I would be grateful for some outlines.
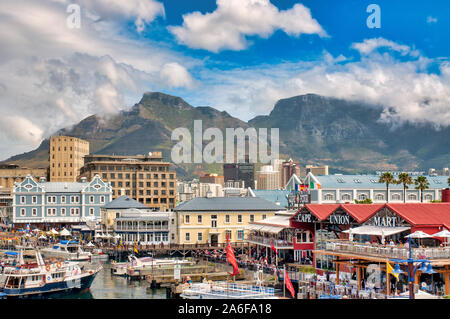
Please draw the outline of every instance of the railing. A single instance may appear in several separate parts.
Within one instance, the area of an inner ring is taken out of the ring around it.
[[[149,227],[135,227],[119,226],[115,226],[114,229],[116,231],[150,231],[161,230],[168,231],[169,229],[168,225],[164,227],[160,226],[151,228]]]
[[[294,246],[293,245],[292,241],[275,239],[276,240],[272,239],[266,237],[251,235],[245,240],[252,242],[262,244],[269,245],[273,244],[276,248],[291,248]]]
[[[385,246],[373,244],[366,244],[354,242],[340,241],[331,241],[326,243],[326,250],[338,252],[346,252],[360,255],[364,255],[382,257],[404,259],[409,258],[409,248],[396,246]],[[441,247],[439,248],[412,248],[412,258],[417,259],[446,259],[450,258],[450,247]]]

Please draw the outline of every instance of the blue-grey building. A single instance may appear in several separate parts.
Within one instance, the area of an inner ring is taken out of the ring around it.
[[[110,184],[105,182],[97,175],[88,183],[85,178],[78,182],[47,182],[44,180],[39,181],[34,180],[32,176],[28,175],[22,182],[15,184],[12,195],[13,199],[13,205],[12,213],[9,217],[15,228],[24,226],[22,224],[35,224],[35,226],[44,226],[50,224],[53,226],[67,226],[71,224],[78,224],[83,223],[89,220],[101,221],[101,207],[111,201],[112,197],[112,189]]]

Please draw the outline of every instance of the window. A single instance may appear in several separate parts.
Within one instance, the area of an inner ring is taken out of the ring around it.
[[[190,241],[190,233],[185,233],[185,239],[186,241]]]
[[[100,198],[100,202],[103,203],[105,203],[105,196],[101,196]]]
[[[202,241],[203,240],[202,235],[204,235],[200,232],[198,232],[198,241]]]
[[[61,196],[61,203],[66,203],[66,196]]]
[[[47,215],[50,216],[56,216],[56,208],[47,208]]]
[[[238,230],[237,233],[238,240],[243,240],[244,238],[244,230]]]
[[[409,194],[408,196],[408,200],[413,201],[417,200],[417,196],[414,194]]]
[[[401,200],[401,196],[398,194],[392,194],[391,198],[393,199],[391,200]]]
[[[72,196],[70,197],[71,201],[69,202],[74,203],[79,203],[79,196]]]
[[[26,211],[25,208],[21,208],[20,210],[20,214],[21,216],[25,216],[26,215]]]
[[[230,241],[232,238],[232,232],[229,230],[228,229],[225,233],[227,239],[228,238]]]
[[[424,196],[424,200],[427,201],[431,201],[433,198],[431,194],[428,194]]]
[[[362,183],[361,180],[357,179],[352,180],[356,183]]]
[[[262,217],[263,220],[266,219],[266,214],[263,214]]]
[[[212,228],[216,228],[217,226],[217,215],[211,215],[211,226]]]
[[[365,194],[361,194],[359,195],[358,196],[358,200],[366,200],[367,199],[367,195]]]
[[[230,215],[225,215],[225,223],[230,223]]]
[[[71,208],[70,211],[71,216],[79,215],[79,209],[77,208]]]
[[[329,201],[335,200],[334,199],[334,195],[332,194],[325,194],[324,196],[324,200]]]
[[[254,216],[252,213],[250,216],[250,222],[254,222]]]
[[[93,216],[94,214],[94,208],[89,208],[89,215]]]
[[[238,215],[238,223],[242,223],[242,215]]]
[[[65,216],[66,214],[66,208],[61,208],[61,216]]]
[[[21,196],[20,198],[20,202],[21,204],[25,204],[26,200],[25,201],[25,196]]]
[[[32,196],[32,203],[35,204],[37,203],[37,196]]]
[[[342,178],[337,178],[337,182],[341,183],[345,183],[345,180]]]
[[[32,208],[32,216],[37,216],[37,209],[36,208]]]
[[[89,196],[89,203],[94,203],[94,196]]]
[[[198,224],[201,224],[202,222],[202,215],[198,215]]]
[[[376,200],[379,201],[385,200],[384,199],[384,195],[382,194],[377,194],[375,197]]]
[[[351,200],[351,196],[348,194],[343,194],[341,198],[343,201],[347,201]]]
[[[184,219],[185,224],[189,224],[190,222],[190,215],[185,215],[185,221]]]

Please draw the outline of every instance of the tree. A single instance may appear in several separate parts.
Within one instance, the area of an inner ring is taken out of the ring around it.
[[[414,180],[416,187],[416,189],[419,189],[421,194],[421,202],[423,202],[423,190],[428,189],[429,187],[429,183],[426,177],[424,176],[419,176]]]
[[[367,198],[363,200],[356,200],[355,198],[355,203],[358,204],[372,204],[372,200],[369,198]]]
[[[386,202],[390,201],[389,200],[389,186],[390,184],[394,184],[396,182],[394,176],[389,172],[385,172],[380,176],[379,181],[379,183],[385,183],[387,192],[386,193]]]
[[[400,184],[403,184],[403,197],[405,203],[406,201],[406,189],[408,189],[408,185],[414,183],[411,176],[408,173],[404,172],[403,172],[398,175],[398,181],[396,181]]]

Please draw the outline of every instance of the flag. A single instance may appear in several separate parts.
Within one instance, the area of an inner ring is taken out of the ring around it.
[[[137,243],[135,241],[134,249],[134,251],[137,255],[139,253],[137,249]]]
[[[393,269],[389,262],[386,263],[387,267],[387,273],[391,274],[398,280],[399,280],[398,276],[400,275],[395,273],[394,274]]]
[[[232,265],[233,269],[233,273],[232,274],[228,273],[233,276],[240,274],[239,273],[239,271],[236,259],[234,253],[234,251],[229,241],[228,235],[227,234],[226,245],[226,256],[227,262],[228,262]]]
[[[285,284],[288,290],[290,291],[292,298],[295,298],[295,292],[294,288],[286,271],[285,269],[284,272],[285,280]]]
[[[271,248],[274,252],[276,256],[277,255],[277,251],[273,244],[273,242],[271,242]]]

